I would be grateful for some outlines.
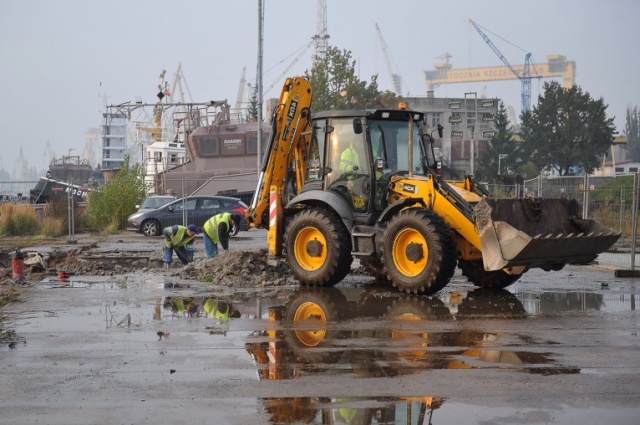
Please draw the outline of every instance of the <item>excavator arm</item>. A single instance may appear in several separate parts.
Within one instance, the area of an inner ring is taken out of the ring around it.
[[[309,108],[312,97],[312,89],[310,83],[302,77],[286,78],[278,103],[272,117],[272,131],[264,159],[256,191],[251,205],[246,213],[246,219],[251,226],[269,229],[268,242],[270,255],[280,255],[282,248],[282,208],[285,191],[290,176],[289,169],[291,168],[295,175],[295,190],[299,192],[304,183],[307,164],[307,153],[310,130],[309,124],[310,114]]]

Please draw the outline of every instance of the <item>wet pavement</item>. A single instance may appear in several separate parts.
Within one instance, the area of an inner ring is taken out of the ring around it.
[[[333,289],[305,289],[294,285],[237,288],[177,278],[166,273],[148,272],[109,276],[49,276],[27,288],[19,300],[1,309],[0,369],[2,373],[0,423],[99,424],[183,423],[234,424],[455,424],[638,423],[640,410],[640,342],[638,336],[637,289],[640,279],[615,278],[612,271],[589,266],[570,266],[559,272],[529,271],[507,291],[489,291],[471,287],[458,272],[444,290],[432,297],[408,296],[378,285],[368,277],[355,272]],[[265,233],[250,230],[231,242],[231,249],[265,248]],[[125,246],[139,253],[148,238],[129,241],[102,241],[96,249],[107,251]]]

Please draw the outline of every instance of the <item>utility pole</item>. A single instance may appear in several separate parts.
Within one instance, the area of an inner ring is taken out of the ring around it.
[[[475,129],[478,124],[477,115],[478,115],[477,98],[477,92],[468,92],[464,94],[465,98],[465,120],[467,129],[471,126],[470,137],[470,175],[474,175],[475,151],[475,144],[474,137]],[[469,117],[467,111],[467,95],[473,95],[474,105],[474,114],[473,125],[469,126]]]
[[[261,161],[262,130],[263,112],[263,101],[262,80],[263,68],[262,70],[263,62],[263,34],[264,12],[264,7],[263,0],[258,0],[258,47],[257,70],[257,114],[258,112],[257,121],[257,174],[260,175]]]

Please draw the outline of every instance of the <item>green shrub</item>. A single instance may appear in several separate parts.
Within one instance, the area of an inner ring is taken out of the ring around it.
[[[129,169],[129,158],[126,157],[122,167],[112,179],[108,179],[104,186],[89,191],[87,202],[86,221],[90,229],[100,232],[117,230],[126,228],[128,216],[136,211],[136,205],[140,204],[148,192],[148,188],[144,181],[141,167],[137,164]]]

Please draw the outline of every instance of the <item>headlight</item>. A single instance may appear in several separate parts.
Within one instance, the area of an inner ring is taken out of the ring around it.
[[[144,214],[142,213],[134,213],[128,217],[128,221],[134,221],[136,220]]]

